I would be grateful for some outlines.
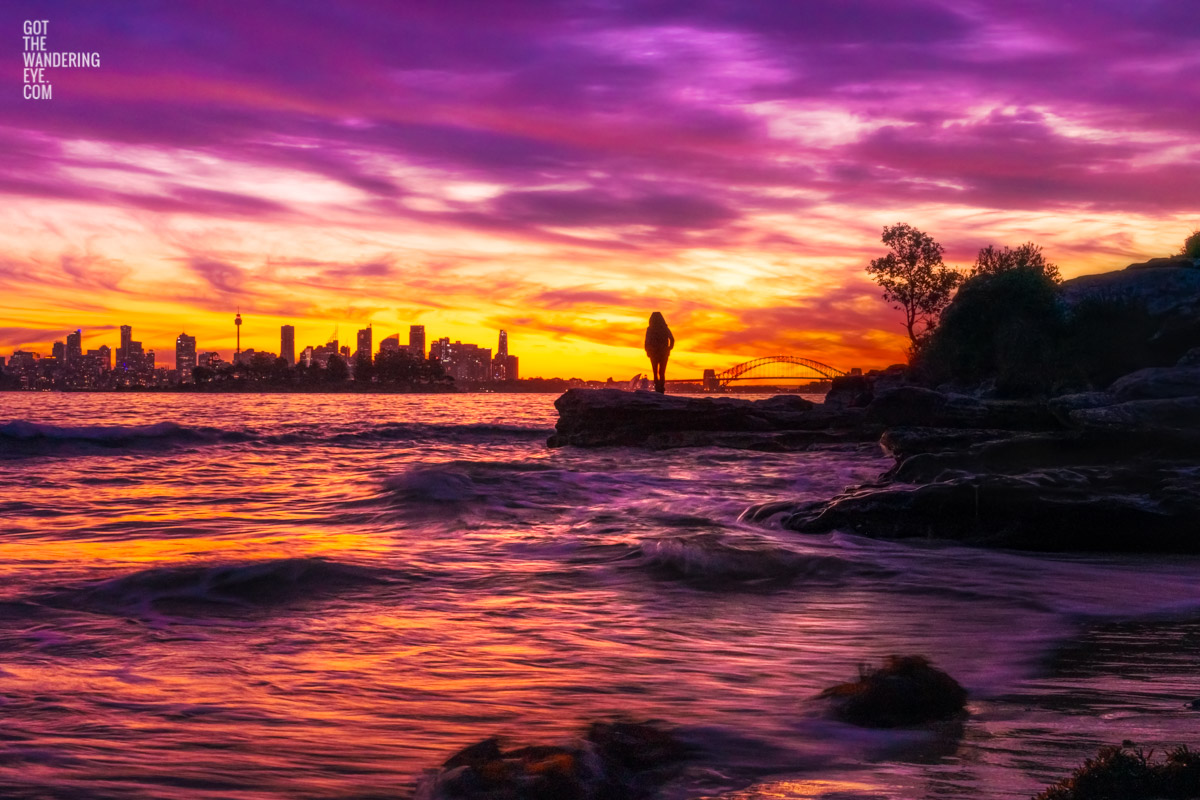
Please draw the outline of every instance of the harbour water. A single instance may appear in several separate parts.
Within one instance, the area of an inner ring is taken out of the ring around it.
[[[749,504],[778,499],[825,498],[891,466],[874,446],[779,454],[726,450],[548,450],[543,443],[554,423],[553,395],[227,395],[7,393],[0,403],[0,796],[38,798],[389,798],[410,796],[418,782],[455,750],[498,732],[514,743],[566,743],[592,720],[654,718],[675,729],[697,754],[662,791],[663,798],[1026,798],[1068,773],[1100,745],[1130,740],[1147,749],[1200,741],[1200,713],[1184,706],[1200,694],[1200,560],[1176,557],[1037,555],[971,549],[932,542],[881,543],[842,533],[813,537],[737,520]],[[891,653],[924,653],[970,690],[969,718],[962,724],[907,731],[868,731],[828,720],[814,695]]]

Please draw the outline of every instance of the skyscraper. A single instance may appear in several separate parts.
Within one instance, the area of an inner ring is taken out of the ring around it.
[[[420,360],[425,360],[426,356],[425,345],[425,327],[422,325],[411,325],[410,329],[409,346],[410,352]]]
[[[183,382],[191,382],[193,378],[193,370],[197,367],[196,337],[182,333],[177,337],[175,349],[175,359],[176,369],[179,374],[179,380]]]
[[[391,353],[400,353],[399,334],[394,334],[381,340],[379,351],[380,354]]]
[[[286,360],[289,366],[295,366],[296,361],[295,356],[295,337],[294,326],[290,325],[283,325],[281,328],[281,341],[280,356]]]
[[[365,329],[359,330],[357,334],[357,357],[369,360],[372,356],[373,350],[372,331],[371,324]]]
[[[67,335],[65,359],[68,364],[74,365],[79,363],[82,359],[83,354],[81,344],[81,330],[77,329],[76,331]]]
[[[128,361],[131,342],[132,342],[132,328],[128,325],[122,325],[120,328],[120,345],[116,353],[117,368],[122,371],[127,371],[129,367]]]
[[[497,356],[503,358],[508,356],[508,338],[506,330],[500,330],[499,335],[499,341],[498,345]]]

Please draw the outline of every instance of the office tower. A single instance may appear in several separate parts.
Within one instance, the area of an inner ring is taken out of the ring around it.
[[[450,347],[450,341],[448,337],[443,337],[434,341],[431,345],[429,351],[429,359],[441,363],[443,367],[448,367],[451,358]]]
[[[81,334],[81,330],[77,329],[75,332],[68,334],[66,341],[66,361],[70,364],[77,364],[82,360]]]
[[[175,349],[175,367],[179,374],[179,379],[183,382],[191,382],[193,370],[197,367],[196,337],[182,333],[177,337]]]
[[[65,361],[65,354],[66,350],[63,341],[55,341],[52,346],[52,357],[55,358],[58,363],[61,364]]]
[[[242,324],[242,319],[240,315],[240,309],[239,307],[235,319],[235,326],[237,335],[236,342],[236,348],[234,361],[235,365],[238,361],[238,356],[241,352],[240,343],[240,328]]]
[[[295,353],[295,339],[294,326],[290,325],[283,325],[281,328],[281,341],[280,356],[285,359],[289,366],[294,366],[296,362]]]
[[[510,379],[507,371],[508,355],[508,336],[505,330],[499,331],[499,341],[496,355],[492,362],[491,378],[494,380],[506,380]]]
[[[422,325],[410,325],[409,346],[410,352],[420,360],[425,360],[426,356],[426,350],[425,327]]]
[[[519,379],[519,364],[518,357],[514,355],[506,355],[504,368],[505,372],[505,379],[511,381],[515,381]]]
[[[110,371],[112,368],[112,350],[106,345],[101,345],[99,348],[87,351],[86,358],[92,361],[100,371]]]
[[[380,343],[379,354],[392,353],[396,353],[400,352],[401,348],[399,341],[399,334],[394,334],[383,339]]]
[[[120,344],[116,352],[116,356],[117,368],[122,371],[128,370],[128,358],[132,336],[132,328],[128,325],[122,325],[120,328]]]
[[[373,352],[373,337],[371,324],[365,329],[359,330],[357,334],[357,358],[363,358],[370,359]]]

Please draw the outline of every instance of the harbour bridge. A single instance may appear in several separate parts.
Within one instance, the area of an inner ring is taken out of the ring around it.
[[[821,362],[801,357],[785,355],[776,355],[757,358],[739,364],[719,373],[712,369],[705,370],[702,377],[696,378],[668,379],[667,384],[690,384],[701,383],[706,391],[718,391],[736,381],[775,380],[827,380],[847,373]],[[645,376],[640,373],[630,381],[630,389],[637,389]]]

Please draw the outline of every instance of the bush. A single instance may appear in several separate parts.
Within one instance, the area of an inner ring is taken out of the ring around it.
[[[1181,255],[1194,259],[1200,259],[1200,228],[1193,231],[1191,235],[1187,237],[1181,251]]]
[[[1018,267],[1000,272],[981,274],[967,280],[942,315],[941,321],[918,355],[919,368],[932,383],[952,382],[969,386],[994,380],[998,393],[1020,395],[1047,391],[1062,380],[1061,343],[1065,337],[1065,313],[1052,278],[1035,267]]]

